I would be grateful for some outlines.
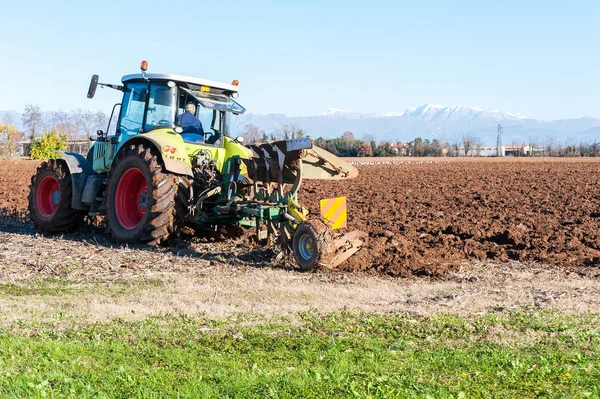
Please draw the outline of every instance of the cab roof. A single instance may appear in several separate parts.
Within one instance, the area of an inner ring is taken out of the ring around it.
[[[201,78],[191,77],[173,74],[159,73],[146,73],[145,78],[151,80],[169,80],[181,83],[191,84],[216,88],[229,92],[238,92],[238,86],[233,85],[209,80]],[[130,74],[122,77],[122,83],[126,83],[130,81],[140,80],[144,80],[144,75],[139,73],[137,74]]]

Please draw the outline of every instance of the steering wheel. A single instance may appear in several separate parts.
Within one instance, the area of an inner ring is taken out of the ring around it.
[[[171,125],[172,122],[168,120],[162,119],[157,122],[157,125],[166,126],[167,126]]]

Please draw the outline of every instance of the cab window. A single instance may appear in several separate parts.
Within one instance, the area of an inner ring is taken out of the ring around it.
[[[176,96],[176,91],[175,87],[170,87],[166,84],[151,84],[147,115],[144,130],[148,131],[156,128],[174,125],[175,106]]]
[[[173,126],[175,119],[175,113],[176,89],[168,86],[166,83],[154,83],[150,85],[145,82],[129,83],[126,87],[123,99],[121,115],[119,125],[122,131],[129,133],[138,133],[141,131],[148,131],[158,127]],[[147,109],[146,116],[144,124],[144,114]]]
[[[138,133],[142,127],[145,108],[148,95],[148,83],[142,82],[137,83],[131,83],[126,86],[121,107],[119,126],[121,130],[127,133]]]

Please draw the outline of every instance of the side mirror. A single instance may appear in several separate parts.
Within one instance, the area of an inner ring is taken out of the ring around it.
[[[88,99],[92,99],[94,97],[98,83],[99,76],[97,75],[93,75],[91,79],[90,85],[88,90],[87,97]]]

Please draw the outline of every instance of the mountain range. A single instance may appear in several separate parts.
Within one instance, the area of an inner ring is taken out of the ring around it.
[[[555,142],[567,142],[592,141],[600,138],[600,119],[587,117],[549,121],[545,121],[529,118],[523,115],[460,105],[447,106],[432,104],[426,104],[419,107],[412,107],[403,112],[396,112],[367,114],[331,108],[320,115],[291,117],[281,114],[260,114],[248,113],[232,118],[231,133],[236,136],[244,133],[247,125],[252,124],[269,134],[279,132],[284,125],[295,125],[314,138],[318,137],[331,138],[340,136],[346,131],[352,131],[357,139],[370,134],[375,140],[410,141],[416,137],[427,139],[437,139],[451,142],[466,133],[479,138],[485,144],[496,144],[498,122],[503,126],[503,144],[526,143],[533,139],[539,142],[552,138]],[[22,129],[22,121],[21,114],[15,111],[0,111],[0,122],[8,112],[18,129]]]
[[[509,113],[496,110],[484,110],[478,107],[455,105],[448,106],[432,104],[426,104],[419,107],[412,107],[403,112],[395,112],[375,114],[367,114],[331,108],[325,111],[322,115],[301,117],[288,117],[282,114],[261,115],[249,113],[236,118],[232,131],[238,133],[244,131],[244,125],[252,124],[267,132],[275,131],[285,124],[296,125],[313,137],[339,137],[344,131],[352,131],[357,139],[369,134],[377,140],[410,141],[416,137],[452,141],[466,133],[479,138],[485,144],[496,144],[498,123],[503,126],[503,144],[528,142],[533,139],[540,143],[545,140],[552,139],[556,142],[575,142],[600,139],[600,119],[585,117],[581,118],[546,121],[530,118],[518,113]]]

